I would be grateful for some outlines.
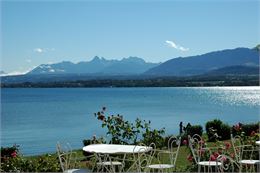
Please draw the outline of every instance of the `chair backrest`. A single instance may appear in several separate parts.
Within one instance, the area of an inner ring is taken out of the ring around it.
[[[243,145],[241,137],[237,135],[238,136],[233,137],[232,133],[231,136],[231,142],[233,150],[235,155],[235,159],[236,161],[240,161],[242,159],[243,151]]]
[[[58,141],[56,147],[59,160],[61,167],[63,172],[69,169],[74,168],[72,167],[76,164],[72,162],[72,155],[73,155],[71,147],[68,142],[67,144],[62,146]]]
[[[168,142],[168,146],[169,156],[170,162],[173,166],[174,164],[175,166],[176,162],[179,152],[181,141],[181,137],[178,138],[174,136],[173,136],[169,138]]]
[[[232,146],[235,156],[236,161],[239,161],[243,159],[253,159],[254,152],[259,152],[259,150],[255,149],[253,145],[244,144],[243,139],[239,136],[238,135],[234,137],[233,136],[231,133],[231,140]]]
[[[190,149],[192,153],[194,159],[196,163],[200,162],[202,152],[204,145],[203,147],[204,143],[204,142],[201,136],[197,134],[193,135],[192,138],[189,134],[188,137],[188,141]]]
[[[141,148],[139,151],[136,151],[136,148],[134,148],[134,152],[133,157],[134,155],[134,160],[135,160],[137,164],[136,163],[137,168],[137,172],[143,172],[146,168],[147,170],[147,165],[150,165],[152,162],[156,149],[156,145],[153,143],[152,143],[147,147],[152,148],[151,150],[147,151],[146,148]],[[145,147],[145,145],[143,144],[138,144],[139,146],[143,146]],[[137,155],[135,154],[136,152],[137,154]]]
[[[239,172],[240,168],[240,165],[237,163],[239,162],[237,162],[230,157],[226,155],[222,154],[223,155],[219,155],[216,160],[218,171],[219,172]],[[218,163],[221,163],[219,166]]]

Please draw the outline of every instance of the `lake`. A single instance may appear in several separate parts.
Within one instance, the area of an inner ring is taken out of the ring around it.
[[[90,137],[94,135],[101,136],[106,136],[104,129],[101,128],[100,122],[95,119],[94,113],[99,111],[105,105],[108,114],[122,114],[127,119],[133,121],[138,117],[147,120],[151,120],[153,128],[159,128],[166,127],[166,134],[178,134],[180,120],[186,125],[189,121],[192,124],[200,124],[204,127],[207,121],[217,118],[231,125],[240,122],[254,122],[259,121],[260,111],[260,87],[196,87],[192,88],[180,87],[174,88],[32,88],[25,88],[15,89],[7,88],[1,89],[1,100],[2,104],[1,121],[1,146],[12,146],[14,143],[20,145],[21,152],[25,155],[34,155],[49,152],[55,152],[56,141],[69,142],[73,148],[82,148],[82,140]]]

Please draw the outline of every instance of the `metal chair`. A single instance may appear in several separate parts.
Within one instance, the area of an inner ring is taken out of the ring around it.
[[[190,135],[188,136],[189,146],[192,153],[193,157],[195,161],[198,166],[198,172],[200,172],[202,167],[204,168],[204,172],[206,172],[206,168],[208,168],[208,172],[212,172],[212,169],[214,166],[216,171],[220,165],[221,167],[222,163],[221,162],[206,160],[201,160],[202,155],[202,151],[207,151],[211,155],[212,153],[210,148],[205,147],[202,137],[197,134],[196,134],[191,137]],[[208,159],[210,159],[209,157]]]
[[[111,172],[116,172],[116,167],[118,167],[118,172],[122,172],[124,165],[122,162],[118,161],[119,159],[115,157],[113,157],[107,154],[96,154],[96,157],[98,161],[96,164],[97,168],[97,172],[106,172],[104,171]]]
[[[174,168],[176,167],[176,162],[178,155],[181,142],[181,137],[177,138],[173,136],[168,140],[168,146],[167,150],[155,150],[157,160],[155,161],[158,163],[153,163],[146,166],[153,171],[156,170],[163,172],[164,170],[169,171]]]
[[[132,166],[133,167],[134,167],[137,169],[133,172],[145,172],[150,169],[146,166],[151,164],[154,157],[156,146],[154,143],[152,143],[147,147],[146,145],[142,144],[138,144],[138,146],[144,146],[144,148],[142,148],[138,151],[136,151],[136,148],[134,148],[133,153],[133,158],[134,162]]]
[[[75,169],[75,168],[77,164],[75,157],[75,152],[72,152],[72,150],[69,144],[68,143],[62,147],[60,143],[58,142],[56,146],[58,156],[62,171],[65,173],[81,173],[92,172],[88,169]]]
[[[259,160],[252,159],[253,153],[255,152],[259,152],[259,150],[255,150],[253,146],[251,145],[245,145],[243,142],[243,141],[240,136],[237,136],[233,137],[232,133],[231,136],[231,142],[235,156],[235,158],[236,162],[240,164],[240,173],[242,170],[244,165],[246,168],[246,172],[248,172],[248,166],[250,167],[249,171],[252,172],[256,171],[255,170],[255,165],[260,164],[260,160],[258,159]],[[245,159],[245,155],[247,154],[247,156]]]
[[[240,165],[234,160],[229,156],[222,154],[223,155],[219,155],[217,158],[216,163],[220,163],[219,162],[222,164],[218,166],[218,172],[222,173],[225,172],[233,173],[238,172],[239,169],[240,171]]]
[[[116,172],[116,167],[118,167],[118,172],[121,172],[123,169],[123,163],[117,160],[121,160],[108,154],[99,154],[95,153],[97,154],[93,154],[94,158],[93,162],[95,163],[95,167],[94,165],[92,171],[94,171],[96,167],[96,172],[106,172]],[[96,140],[96,137],[92,142],[92,144],[99,144],[105,142],[105,143],[109,143],[111,142],[111,138],[110,135],[106,135],[106,137],[102,137],[101,141]]]

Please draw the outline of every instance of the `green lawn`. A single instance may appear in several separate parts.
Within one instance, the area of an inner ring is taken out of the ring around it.
[[[186,172],[188,171],[190,166],[192,166],[192,165],[187,159],[187,157],[190,153],[188,146],[181,146],[179,152],[176,164],[176,171],[181,172]],[[90,161],[86,161],[86,157],[84,156],[82,151],[81,149],[73,150],[74,153],[75,151],[75,158],[77,159],[79,168],[90,168],[92,163]],[[26,157],[26,159],[33,160],[43,156],[45,155],[40,155],[38,156],[30,156]],[[214,146],[217,144],[213,142],[207,142],[209,148],[210,147]],[[51,154],[50,154],[52,158],[57,158],[57,154],[55,153]]]

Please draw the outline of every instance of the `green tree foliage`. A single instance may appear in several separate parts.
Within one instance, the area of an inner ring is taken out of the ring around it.
[[[258,44],[255,48],[259,53],[260,50],[260,44]]]
[[[162,143],[163,139],[162,135],[166,132],[164,128],[158,130],[156,129],[152,129],[151,126],[151,122],[149,121],[142,120],[138,118],[133,122],[132,122],[125,120],[123,116],[118,114],[119,115],[105,115],[106,108],[104,106],[101,111],[94,114],[97,119],[102,122],[102,128],[106,128],[107,130],[107,135],[112,137],[111,138],[110,143],[117,144],[135,144],[139,142],[142,142],[148,145],[152,143],[159,145]]]
[[[61,168],[58,159],[56,155],[51,155],[47,154],[42,156],[37,157],[33,159],[28,159],[22,156],[19,151],[19,146],[15,145],[11,147],[1,147],[1,167],[0,171],[3,172],[57,172],[61,171]]]
[[[209,120],[206,124],[206,132],[208,136],[208,140],[210,141],[223,140],[230,139],[231,131],[231,127],[227,124],[224,123],[220,120],[217,119],[210,121]]]

